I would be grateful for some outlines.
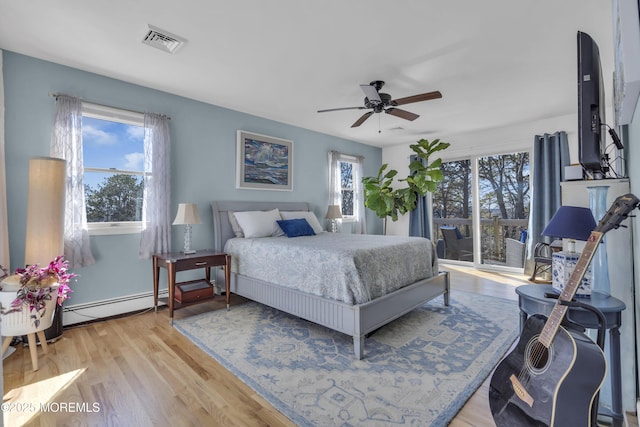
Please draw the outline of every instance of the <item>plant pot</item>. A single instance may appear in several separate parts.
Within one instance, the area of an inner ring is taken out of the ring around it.
[[[45,310],[44,314],[40,319],[39,325],[36,328],[34,320],[31,316],[36,312],[30,312],[28,305],[24,305],[21,311],[1,314],[2,320],[0,327],[0,332],[2,336],[6,337],[26,335],[47,329],[52,325],[57,303],[57,292],[51,292],[51,299],[45,302]],[[0,303],[2,306],[2,311],[5,312],[10,309],[12,301],[16,298],[16,290],[2,290],[0,293]]]

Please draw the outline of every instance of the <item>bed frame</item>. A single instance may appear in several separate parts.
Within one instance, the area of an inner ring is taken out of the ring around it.
[[[444,295],[444,305],[449,305],[450,280],[448,272],[442,272],[431,278],[421,280],[381,297],[359,305],[353,305],[320,297],[296,290],[231,272],[230,288],[233,293],[340,332],[353,336],[354,351],[357,358],[362,360],[365,335],[379,328],[440,295]],[[217,201],[212,203],[215,249],[222,251],[227,240],[235,237],[228,218],[228,211],[245,211],[278,209],[282,211],[310,211],[309,204],[302,202]],[[216,276],[217,283],[224,283],[224,273],[218,269]]]

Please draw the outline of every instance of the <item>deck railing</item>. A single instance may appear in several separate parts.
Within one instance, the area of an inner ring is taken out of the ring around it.
[[[506,239],[509,238],[516,240],[520,240],[521,232],[527,229],[528,225],[528,219],[503,219],[496,216],[492,218],[481,218],[480,223],[481,231],[482,253],[482,263],[489,264],[504,264],[506,261]],[[473,237],[472,220],[468,218],[433,218],[434,229],[433,232],[433,241],[436,242],[443,237],[440,231],[440,226],[457,226],[463,235],[469,237]]]

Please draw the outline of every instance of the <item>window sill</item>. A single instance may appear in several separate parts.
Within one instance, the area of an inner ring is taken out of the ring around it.
[[[88,225],[88,231],[90,236],[99,235],[110,235],[133,234],[140,234],[142,230],[142,224],[133,222],[131,223],[123,222],[121,223],[103,223],[99,224],[93,223]]]

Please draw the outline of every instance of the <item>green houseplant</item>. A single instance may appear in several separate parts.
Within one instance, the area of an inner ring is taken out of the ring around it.
[[[439,158],[429,161],[432,154],[446,149],[451,145],[436,139],[430,142],[426,139],[420,139],[417,143],[409,146],[418,158],[409,164],[409,175],[405,178],[396,181],[407,183],[406,187],[394,189],[392,185],[398,171],[392,169],[387,171],[388,164],[383,164],[376,177],[364,177],[362,180],[364,187],[365,206],[375,212],[377,216],[385,220],[384,228],[386,232],[386,220],[389,216],[393,221],[397,221],[399,215],[412,211],[416,207],[418,196],[423,196],[428,192],[432,192],[436,190],[438,182],[444,178],[440,167],[443,161]]]

